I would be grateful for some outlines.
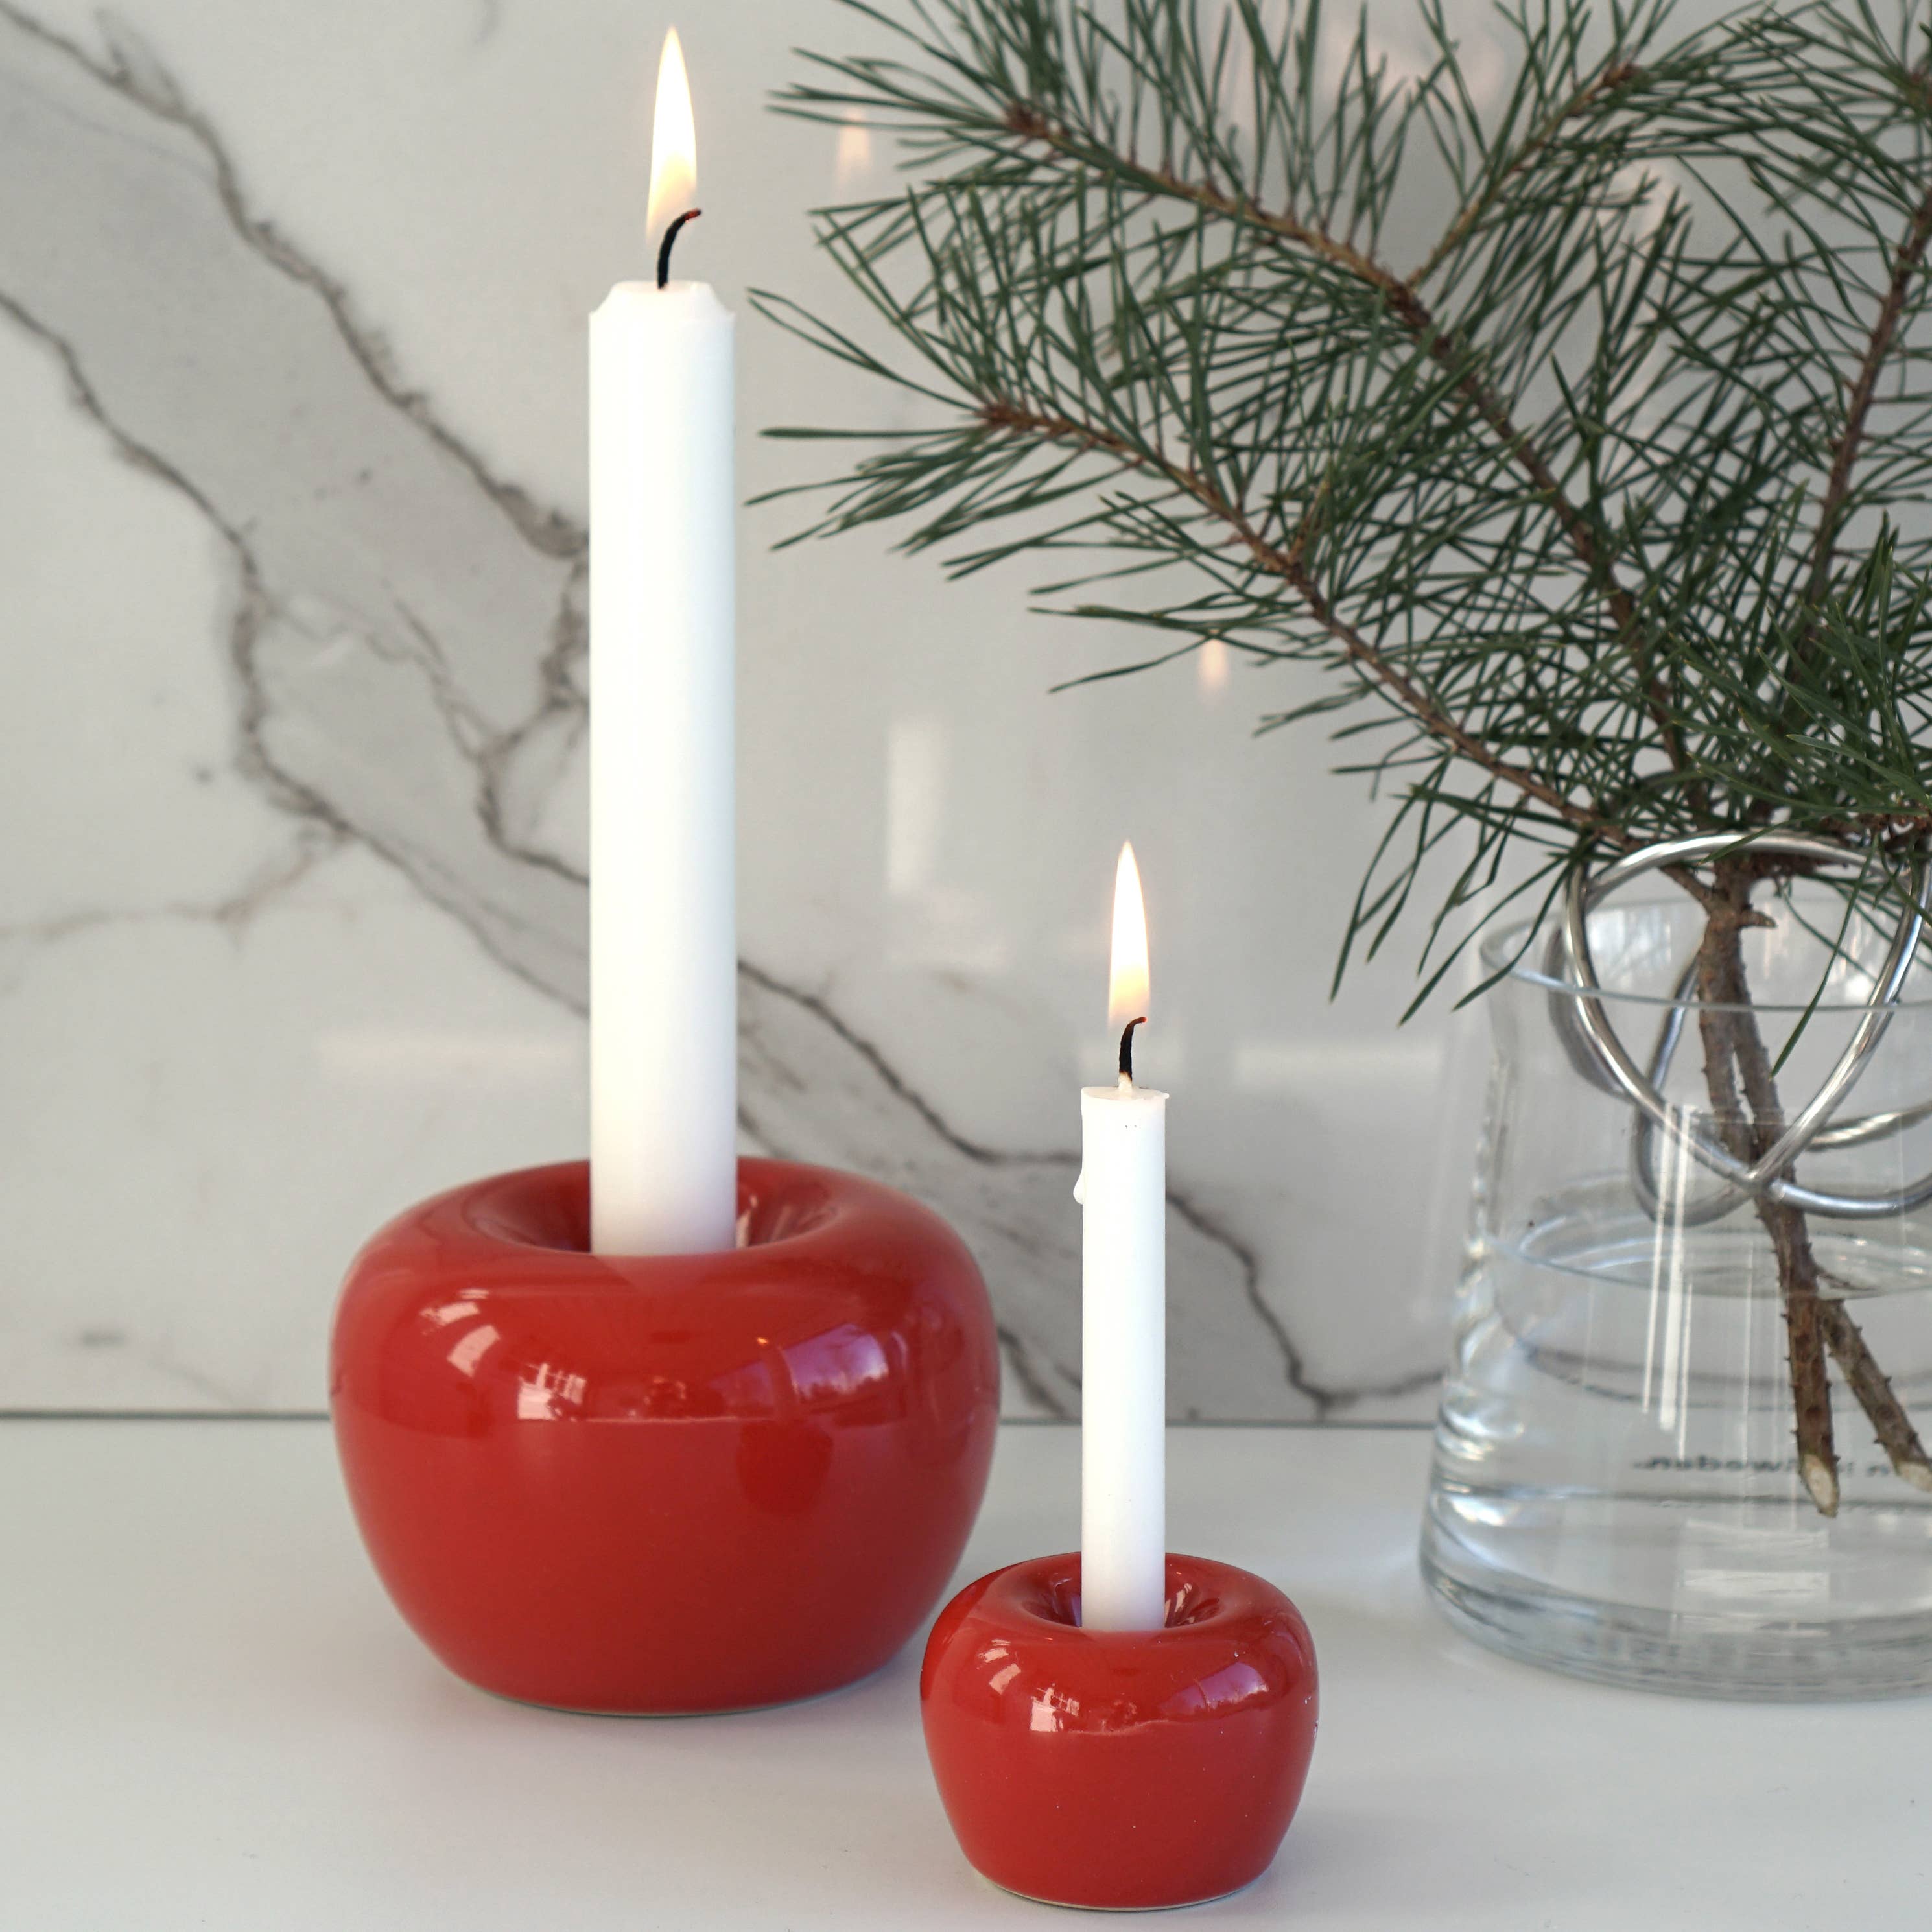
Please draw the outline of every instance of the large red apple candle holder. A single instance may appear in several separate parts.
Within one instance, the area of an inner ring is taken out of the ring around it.
[[[1040,1900],[1094,1908],[1142,1909],[1193,1904],[1238,1890],[1261,1875],[1276,1855],[1299,1802],[1312,1750],[1317,1717],[1316,1661],[1306,1626],[1288,1598],[1260,1577],[1192,1556],[1168,1556],[1166,1621],[1151,1630],[1090,1630],[1081,1626],[1080,1557],[1070,1554],[1018,1563],[972,1583],[943,1611],[927,1645],[920,1687],[928,1752],[948,1819],[970,1863],[1003,1888]]]
[[[492,1692],[545,1705],[611,1712],[710,1711],[772,1703],[829,1690],[872,1670],[909,1638],[950,1577],[981,1499],[995,1428],[998,1358],[984,1287],[967,1250],[938,1218],[907,1198],[849,1174],[737,1156],[734,754],[733,320],[708,286],[670,278],[672,242],[697,210],[691,106],[674,34],[660,61],[650,226],[662,232],[656,282],[620,282],[590,320],[590,1166],[583,1162],[500,1175],[428,1200],[383,1228],[353,1263],[337,1316],[330,1384],[338,1440],[352,1504],[377,1570],[406,1620],[452,1670]]]
[[[629,1257],[589,1252],[589,1173],[583,1162],[508,1173],[453,1190],[410,1209],[374,1236],[351,1267],[334,1326],[330,1387],[337,1440],[354,1512],[379,1574],[407,1622],[458,1676],[506,1697],[571,1709],[621,1713],[709,1712],[782,1702],[827,1690],[872,1672],[910,1638],[951,1575],[981,1500],[996,1426],[998,1361],[990,1311],[976,1264],[946,1223],[908,1197],[850,1174],[748,1158],[739,1167],[740,1245],[702,1255]]]

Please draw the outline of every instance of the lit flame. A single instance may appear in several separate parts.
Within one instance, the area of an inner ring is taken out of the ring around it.
[[[1145,914],[1141,883],[1131,843],[1123,844],[1117,868],[1113,913],[1108,1002],[1109,1032],[1116,1036],[1128,1022],[1148,1013],[1150,983]]]
[[[647,230],[652,250],[659,244],[666,226],[695,205],[697,182],[694,128],[688,80],[678,37],[674,28],[667,32],[660,63],[655,107]]]

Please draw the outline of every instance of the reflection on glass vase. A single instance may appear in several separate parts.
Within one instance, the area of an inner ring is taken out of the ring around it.
[[[1932,1432],[1932,1206],[1866,1218],[1804,1215],[1829,1336],[1838,1510],[1828,1517],[1800,1479],[1778,1258],[1750,1196],[1726,1184],[1597,1077],[1576,1045],[1576,989],[1544,940],[1498,933],[1485,950],[1491,972],[1515,963],[1488,995],[1496,1048],[1452,1364],[1442,1405],[1422,1552],[1424,1574],[1453,1622],[1510,1655],[1595,1678],[1666,1690],[1744,1698],[1852,1698],[1932,1689],[1932,1492],[1902,1444]],[[1688,900],[1610,906],[1589,915],[1588,934],[1606,1018],[1692,1134],[1718,1138],[1726,1126],[1706,1089],[1706,1013],[1686,992],[1703,916]],[[1822,1084],[1864,1011],[1889,934],[1835,940],[1845,914],[1823,888],[1802,886],[1743,946],[1758,1024],[1773,1055],[1797,1033],[1777,1081],[1793,1111]],[[1819,1192],[1902,1190],[1932,1168],[1932,975],[1922,962],[1909,974],[1892,1022],[1833,1123],[1797,1162],[1798,1179]],[[1873,1418],[1891,1416],[1889,1454]]]

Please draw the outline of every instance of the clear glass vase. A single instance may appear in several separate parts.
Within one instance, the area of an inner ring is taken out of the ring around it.
[[[1837,1360],[1830,1371],[1840,1499],[1835,1517],[1822,1515],[1799,1479],[1778,1258],[1754,1207],[1592,1078],[1563,1022],[1576,989],[1548,976],[1549,950],[1520,931],[1495,934],[1485,952],[1492,972],[1517,962],[1488,994],[1496,1048],[1451,1366],[1441,1408],[1421,1554],[1426,1578],[1453,1621],[1474,1637],[1516,1657],[1602,1681],[1736,1698],[1856,1698],[1932,1689],[1932,1497],[1896,1472]],[[1787,1115],[1820,1087],[1858,1021],[1889,934],[1841,933],[1844,908],[1821,888],[1802,888],[1744,943],[1757,1023],[1772,1054],[1798,1034],[1777,1080]],[[1685,898],[1606,906],[1588,920],[1604,1015],[1641,1065],[1669,1058],[1658,1086],[1693,1132],[1713,1131],[1697,1004],[1678,995],[1703,930],[1700,909]],[[1932,1208],[1861,1220],[1806,1215],[1824,1292],[1841,1301],[1922,1437],[1932,1437]],[[1840,1130],[1797,1162],[1806,1186],[1900,1191],[1930,1168],[1932,977],[1919,963],[1877,1051],[1834,1118]]]

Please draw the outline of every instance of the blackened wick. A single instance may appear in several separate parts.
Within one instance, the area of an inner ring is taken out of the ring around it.
[[[672,247],[679,232],[683,225],[701,214],[701,210],[693,208],[680,214],[668,225],[663,238],[658,256],[656,285],[660,290],[665,286],[668,280]]]

